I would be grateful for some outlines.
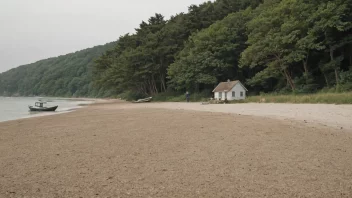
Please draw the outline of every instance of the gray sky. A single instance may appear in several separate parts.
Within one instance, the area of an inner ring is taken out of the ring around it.
[[[0,73],[5,71],[11,68],[30,63],[46,58],[62,55],[79,50],[117,40],[120,35],[133,31],[139,25],[142,20],[146,20],[156,13],[161,13],[167,18],[180,12],[187,12],[188,5],[204,3],[206,0],[0,0]]]

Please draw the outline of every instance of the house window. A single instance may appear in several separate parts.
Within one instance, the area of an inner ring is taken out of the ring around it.
[[[235,91],[232,92],[232,97],[235,97]]]
[[[240,95],[242,98],[243,96],[243,92],[241,90]]]
[[[219,92],[219,98],[222,98],[222,92]]]

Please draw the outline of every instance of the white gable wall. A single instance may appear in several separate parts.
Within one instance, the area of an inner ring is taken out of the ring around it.
[[[225,94],[227,94],[227,99],[230,100],[242,100],[246,98],[246,91],[243,86],[239,83],[237,83],[232,89],[232,90],[226,93],[224,92],[221,93],[222,96],[223,97],[219,98],[219,92],[215,92],[214,94],[214,98],[218,100],[225,100]],[[232,97],[232,92],[235,92],[235,97]],[[241,98],[241,92],[243,92],[243,96]]]
[[[242,100],[246,98],[246,91],[243,86],[239,83],[238,83],[232,88],[231,92],[230,92],[227,94],[231,96],[231,98],[229,99],[228,97],[228,100],[238,100]],[[235,92],[235,97],[232,97],[232,92]],[[241,91],[243,94],[243,96],[241,96]]]

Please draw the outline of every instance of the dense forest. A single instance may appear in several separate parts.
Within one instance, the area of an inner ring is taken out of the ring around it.
[[[52,59],[21,67],[0,75],[0,93],[10,94],[17,93],[21,95],[92,96],[115,96],[121,93],[128,92],[134,95],[153,95],[165,92],[209,92],[221,81],[230,80],[241,80],[249,89],[253,95],[262,92],[293,93],[311,93],[324,89],[338,91],[352,91],[352,0],[321,0],[317,1],[301,0],[217,0],[199,5],[191,5],[187,13],[180,13],[167,20],[160,14],[156,14],[140,24],[135,30],[135,33],[121,36],[111,49],[103,48],[96,49],[89,58],[84,58],[84,54],[92,51],[82,51],[80,56]],[[101,52],[105,52],[95,60],[94,58]]]
[[[99,57],[109,49],[113,48],[117,44],[113,42],[100,46],[98,46],[73,53],[57,57],[39,61],[31,64],[21,66],[0,74],[0,95],[7,96],[46,96],[77,97],[88,96],[92,97],[99,96],[103,97],[111,95],[110,91],[93,85],[92,78],[92,72],[94,64],[94,60]]]
[[[189,90],[196,92],[205,90],[210,93],[217,83],[229,79],[243,81],[253,93],[266,92],[293,92],[310,93],[325,88],[344,90],[351,90],[352,86],[352,0],[322,0],[318,1],[298,0],[219,0],[195,6],[190,6],[187,14],[179,14],[166,21],[160,13],[153,16],[147,21],[140,24],[135,34],[122,36],[114,49],[107,52],[97,61],[95,76],[95,83],[107,87],[113,87],[119,92],[126,90],[149,95],[167,91],[184,91]]]

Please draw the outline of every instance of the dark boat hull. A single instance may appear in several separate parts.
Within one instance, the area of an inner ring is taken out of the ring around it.
[[[59,107],[58,106],[48,107],[37,107],[29,106],[30,111],[46,111],[44,112],[51,111],[57,111],[55,110]]]

